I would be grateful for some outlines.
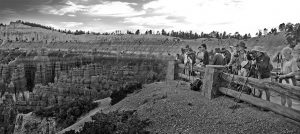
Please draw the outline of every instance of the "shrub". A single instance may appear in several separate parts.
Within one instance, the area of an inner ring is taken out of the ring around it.
[[[55,117],[56,120],[58,124],[58,126],[60,126],[63,128],[65,128],[75,123],[78,118],[82,115],[97,107],[97,103],[94,103],[91,99],[87,98],[80,98],[71,102],[61,105],[55,105],[51,107],[45,108],[35,111],[34,112],[37,116],[44,117]]]
[[[128,134],[126,133],[132,134],[136,133],[141,134],[147,134],[151,132],[145,130],[146,127],[151,123],[148,119],[146,120],[140,120],[135,113],[135,111],[131,111],[119,112],[115,111],[117,112],[112,112],[107,114],[99,113],[95,114],[97,115],[92,116],[93,122],[87,122],[85,123],[83,128],[80,132],[76,132],[73,130],[65,132],[65,134],[113,134],[117,133],[124,134]]]
[[[127,94],[133,93],[134,91],[142,88],[142,83],[136,82],[134,83],[130,83],[124,84],[126,85],[122,87],[118,90],[114,90],[110,97],[111,97],[112,101],[111,99],[111,105],[113,105],[117,103],[123,99],[127,96]]]

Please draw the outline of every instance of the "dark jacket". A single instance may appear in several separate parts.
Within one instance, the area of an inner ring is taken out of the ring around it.
[[[212,65],[224,65],[224,60],[223,56],[219,53],[216,53],[213,58],[212,63]]]
[[[209,55],[207,51],[204,51],[203,59],[199,61],[204,63],[202,64],[204,65],[208,65],[209,63]]]
[[[229,64],[229,63],[231,59],[231,53],[227,50],[226,50],[222,53],[224,53],[225,59],[224,58],[225,63],[223,64]]]
[[[256,58],[256,64],[255,64],[257,68],[258,73],[261,77],[262,78],[269,78],[271,76],[271,72],[273,69],[273,67],[270,61],[270,57],[267,54],[263,53],[260,57]]]

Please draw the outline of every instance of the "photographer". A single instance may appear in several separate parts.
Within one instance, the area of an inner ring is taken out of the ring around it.
[[[251,65],[255,67],[254,72],[252,72],[252,77],[265,81],[271,81],[271,72],[273,69],[273,67],[270,61],[270,58],[263,49],[263,48],[259,46],[255,46],[248,54],[249,59],[253,61]],[[262,91],[255,89],[254,88],[254,93],[253,91],[254,96],[261,98],[262,96]],[[270,101],[270,95],[269,91],[266,91],[266,100],[269,101]],[[258,95],[256,94],[257,92],[258,94]]]
[[[249,52],[250,54],[250,58],[254,61],[253,63],[256,67],[258,74],[257,73],[257,78],[261,79],[270,78],[271,74],[271,72],[273,69],[273,67],[270,61],[270,57],[267,55],[266,51],[264,51],[262,47],[258,46],[256,46]]]
[[[228,62],[230,63],[225,66],[230,67],[232,67],[232,73],[237,75],[239,70],[241,69],[241,64],[243,61],[247,61],[247,53],[246,48],[247,50],[246,44],[243,42],[238,43],[235,47],[236,47],[236,51],[231,58],[230,62]]]

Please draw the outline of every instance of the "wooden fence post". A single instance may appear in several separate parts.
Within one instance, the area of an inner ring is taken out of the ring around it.
[[[175,61],[174,60],[170,60],[168,63],[168,67],[166,71],[167,71],[167,74],[166,79],[169,80],[174,80],[175,72]]]
[[[221,85],[221,81],[222,82],[219,76],[220,76],[220,72],[221,74],[224,67],[225,66],[211,65],[207,65],[205,69],[205,73],[203,78],[202,95],[209,99],[212,99],[216,97],[220,94],[218,90]]]

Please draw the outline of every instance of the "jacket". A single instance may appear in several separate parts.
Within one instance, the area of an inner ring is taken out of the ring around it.
[[[269,78],[271,76],[271,72],[273,69],[273,67],[270,61],[270,57],[267,54],[263,53],[262,54],[260,57],[256,58],[256,63],[255,63],[258,73],[261,77],[262,79],[265,78]]]
[[[219,53],[216,53],[213,58],[212,63],[212,65],[224,65],[224,60],[223,56]]]
[[[203,62],[204,65],[208,65],[209,63],[209,55],[207,51],[204,51],[204,57],[202,61],[200,62]]]

